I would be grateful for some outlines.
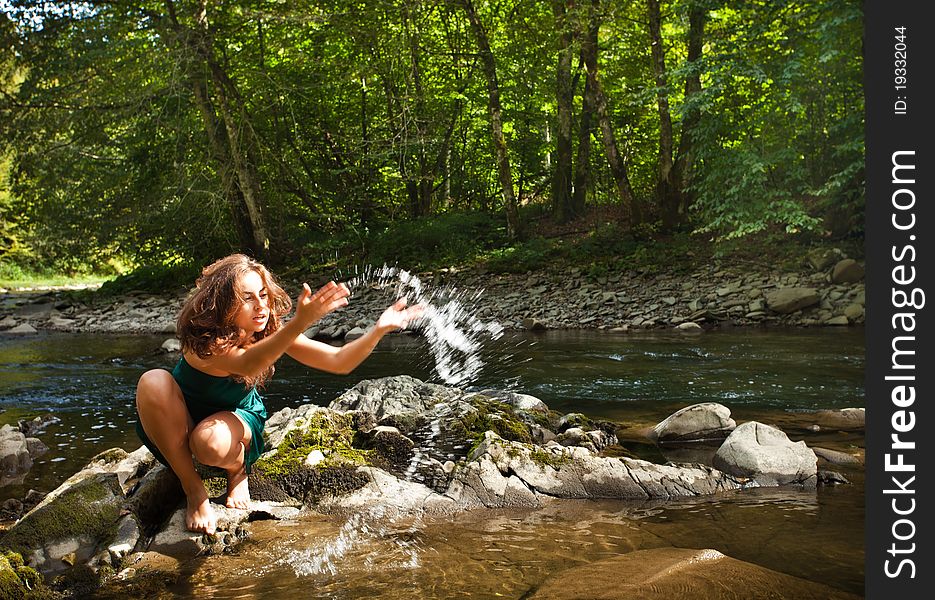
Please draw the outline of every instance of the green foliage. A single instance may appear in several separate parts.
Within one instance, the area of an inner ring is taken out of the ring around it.
[[[532,240],[505,246],[499,178],[490,133],[487,80],[461,3],[423,3],[394,0],[330,1],[314,5],[284,2],[207,6],[208,37],[194,0],[165,2],[93,3],[68,11],[53,3],[10,0],[0,20],[0,264],[9,277],[36,272],[115,273],[113,265],[202,264],[227,253],[247,250],[251,231],[263,224],[270,240],[269,260],[280,271],[342,268],[362,258],[420,269],[447,266],[481,256],[495,272],[523,271],[574,256],[575,245]],[[721,240],[769,230],[862,233],[863,175],[862,12],[858,0],[766,2],[671,0],[662,2],[663,36],[675,145],[693,142],[689,175],[692,227]],[[496,59],[503,124],[517,193],[522,201],[548,203],[556,126],[555,74],[559,32],[548,2],[507,5],[474,2]],[[643,3],[600,2],[599,63],[609,113],[634,192],[647,205],[650,223],[660,211],[653,194],[660,165],[660,120]],[[591,135],[589,205],[619,203],[598,130]],[[620,255],[658,236],[652,228],[627,236],[598,231],[581,245],[583,254],[595,254],[605,241]],[[701,61],[687,62],[688,14],[699,5],[706,18]],[[585,27],[588,3],[569,7],[569,23]],[[575,70],[574,115],[581,115],[584,75]],[[256,191],[257,213],[249,217],[244,193]],[[702,92],[686,96],[685,83],[699,75]],[[682,132],[695,113],[701,121]]]
[[[104,295],[119,295],[131,291],[141,291],[156,292],[192,288],[196,279],[200,274],[201,266],[196,264],[180,263],[141,266],[126,274],[120,275],[113,279],[102,284],[99,292]]]
[[[558,246],[551,241],[541,237],[536,237],[524,242],[520,242],[490,251],[484,254],[484,264],[489,271],[496,273],[520,273],[533,270],[538,270],[550,266],[559,253]]]
[[[429,269],[459,264],[505,240],[504,226],[487,213],[447,213],[439,216],[397,223],[376,235],[368,242],[367,256],[369,261],[375,264],[386,263],[396,263],[417,269]]]

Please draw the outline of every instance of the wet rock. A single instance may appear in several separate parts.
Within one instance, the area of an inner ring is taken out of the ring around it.
[[[832,271],[831,279],[832,283],[838,284],[843,283],[856,283],[860,281],[864,278],[864,268],[858,263],[852,259],[845,259],[836,263]]]
[[[824,448],[816,447],[812,447],[813,452],[820,458],[832,464],[843,466],[861,466],[862,463],[860,459],[850,454]]]
[[[26,439],[22,432],[8,424],[0,427],[0,481],[18,476],[29,471],[33,464],[32,456],[30,454]]]
[[[539,506],[549,498],[671,498],[739,488],[741,483],[728,475],[703,466],[675,467],[626,458],[598,457],[582,447],[563,447],[553,442],[544,447],[508,441],[488,431],[483,441],[471,455],[465,468],[457,470],[445,495],[466,506],[506,507],[511,506]]]
[[[0,547],[9,548],[28,555],[30,565],[46,574],[63,571],[77,562],[85,562],[95,555],[99,545],[110,543],[114,534],[114,524],[119,517],[123,496],[115,474],[109,473],[99,473],[58,491],[53,502],[42,502],[7,531],[0,536]]]
[[[811,288],[782,288],[766,294],[766,303],[769,309],[776,313],[783,314],[793,313],[804,308],[818,304],[820,300],[819,296],[816,290]]]
[[[814,413],[814,418],[817,425],[824,429],[849,430],[863,430],[865,426],[865,408],[843,408],[845,409],[827,410],[819,410]]]
[[[811,487],[816,484],[817,458],[814,452],[803,441],[793,442],[780,429],[754,421],[739,425],[723,443],[715,455],[713,464],[716,468],[736,476],[752,479],[761,486],[772,486],[796,483]]]
[[[850,481],[842,474],[834,471],[824,470],[819,470],[817,474],[817,480],[819,485],[826,486],[846,484],[850,484]]]
[[[696,323],[691,321],[687,321],[678,325],[676,328],[682,331],[697,331],[699,332],[703,330],[701,326]]]
[[[11,334],[23,335],[36,334],[38,329],[27,323],[23,323],[6,331],[6,333]]]
[[[710,402],[696,404],[680,409],[655,426],[649,433],[649,438],[661,443],[672,442],[697,441],[717,439],[725,439],[736,427],[736,423],[730,416],[730,410],[721,404]]]
[[[844,592],[821,583],[812,582],[728,557],[713,549],[654,548],[634,551],[559,571],[550,576],[531,595],[525,596],[531,600],[617,600],[623,598],[638,598],[642,600],[669,600],[675,598],[704,598],[708,600],[770,600],[776,598],[786,598],[834,600],[858,600],[860,596]]]
[[[362,381],[329,404],[329,409],[341,411],[357,410],[371,413],[379,420],[389,416],[399,416],[429,412],[436,404],[445,403],[464,394],[457,389],[424,382],[408,376],[395,376],[386,378]]]
[[[47,427],[62,422],[59,418],[50,414],[44,414],[36,417],[30,420],[22,420],[18,421],[18,427],[23,434],[28,437],[34,437],[44,432]]]
[[[547,329],[547,326],[541,321],[535,318],[527,317],[522,320],[522,325],[523,329],[531,331],[543,331]]]
[[[214,535],[196,533],[187,530],[185,523],[185,509],[181,508],[174,513],[165,528],[157,534],[148,547],[148,551],[164,554],[180,560],[202,555],[212,555],[228,552],[246,537],[248,532],[247,524],[257,518],[282,520],[295,517],[300,510],[296,507],[278,503],[252,501],[249,510],[234,509],[211,503],[217,519],[217,531]]]
[[[828,319],[824,321],[824,324],[830,326],[847,326],[850,322],[847,316],[840,315]]]

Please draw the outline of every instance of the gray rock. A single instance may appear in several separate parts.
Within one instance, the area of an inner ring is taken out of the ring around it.
[[[48,426],[62,422],[59,418],[50,414],[45,414],[36,417],[30,420],[22,420],[18,421],[18,427],[23,434],[28,437],[32,437],[41,434]]]
[[[816,484],[817,458],[814,452],[802,441],[793,443],[780,429],[754,421],[739,425],[723,443],[715,455],[713,464],[716,468],[736,476],[752,479],[761,486],[772,486],[795,483],[812,487]]]
[[[25,436],[21,431],[8,424],[0,427],[0,480],[12,478],[27,472],[34,465],[29,450]]]
[[[185,524],[185,508],[180,508],[174,513],[165,528],[157,534],[147,549],[181,559],[204,555],[213,555],[228,552],[247,536],[248,530],[245,524],[260,519],[270,519],[281,520],[295,517],[300,511],[297,507],[281,503],[252,501],[249,510],[234,509],[218,504],[211,504],[217,519],[217,532],[212,535],[196,533],[187,530]]]
[[[816,424],[825,429],[856,430],[862,430],[865,426],[865,408],[843,408],[845,409],[827,410],[819,410],[814,413]]]
[[[829,268],[844,257],[843,253],[837,249],[830,249],[818,248],[810,251],[807,256],[809,264],[817,271],[826,272]]]
[[[843,313],[845,317],[846,317],[852,321],[858,320],[864,317],[864,308],[861,304],[853,303],[845,308]]]
[[[546,325],[541,321],[535,318],[529,317],[523,319],[522,324],[523,328],[527,330],[534,331],[541,331],[547,329]]]
[[[824,325],[835,326],[847,326],[850,322],[847,316],[842,315],[838,315],[830,318],[824,321]]]
[[[169,338],[164,341],[160,347],[161,351],[168,353],[173,353],[181,351],[181,343],[179,339],[175,338]]]
[[[0,321],[0,329],[5,329],[15,327],[19,321],[11,316],[7,316]]]
[[[345,341],[350,341],[361,338],[366,334],[366,330],[360,327],[355,327],[346,332],[344,336]]]
[[[819,296],[816,290],[811,288],[782,288],[766,294],[766,303],[768,308],[774,312],[782,314],[787,314],[818,304],[820,300]]]
[[[703,331],[702,327],[698,324],[692,321],[690,321],[679,324],[676,328],[682,331],[689,331],[689,332],[693,331],[698,332]]]
[[[864,268],[858,263],[852,259],[844,259],[835,264],[831,277],[832,283],[855,283],[861,281],[864,277]]]
[[[680,409],[655,426],[649,434],[650,439],[663,443],[668,442],[708,440],[725,438],[737,427],[734,419],[730,418],[730,409],[718,403],[709,402],[696,404]]]
[[[362,381],[330,403],[329,408],[333,410],[346,411],[353,410],[369,412],[379,420],[387,416],[401,416],[415,413],[419,414],[429,412],[436,405],[448,402],[464,395],[460,390],[439,385],[427,383],[408,376],[397,376],[378,379]]]
[[[858,466],[862,465],[860,459],[850,454],[819,447],[811,447],[816,456],[832,464],[846,466]]]
[[[23,323],[14,327],[5,333],[12,334],[25,335],[37,333],[37,329],[29,324],[27,323]]]
[[[741,484],[732,477],[716,470],[697,465],[677,467],[624,458],[598,457],[580,446],[563,447],[553,442],[544,447],[507,441],[488,431],[485,439],[471,455],[467,466],[456,471],[446,494],[460,505],[471,507],[482,506],[491,507],[538,506],[550,498],[672,498],[738,488]]]

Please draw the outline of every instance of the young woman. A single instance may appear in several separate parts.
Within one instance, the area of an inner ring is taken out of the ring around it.
[[[226,505],[232,508],[247,508],[250,500],[247,476],[252,465],[264,450],[262,432],[268,414],[257,390],[272,377],[275,362],[285,353],[311,368],[338,374],[348,374],[370,354],[382,337],[389,332],[405,328],[422,314],[421,305],[407,307],[404,299],[389,307],[365,335],[339,348],[311,340],[302,332],[327,314],[348,304],[349,288],[330,282],[313,294],[307,284],[303,284],[293,318],[284,324],[282,319],[292,309],[292,301],[262,264],[238,253],[206,266],[178,316],[177,327],[183,354],[172,372],[157,368],[143,374],[138,384],[136,402],[139,418],[136,429],[145,445],[178,476],[187,498],[186,525],[191,531],[215,533],[216,519],[200,476],[196,473],[192,457],[204,464],[225,469],[228,481]]]

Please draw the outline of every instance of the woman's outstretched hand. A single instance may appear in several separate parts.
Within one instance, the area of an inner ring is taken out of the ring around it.
[[[407,307],[407,300],[401,299],[385,310],[376,323],[375,328],[381,331],[388,332],[406,329],[423,315],[424,307],[421,303]]]
[[[312,325],[331,312],[348,304],[349,290],[345,284],[338,284],[331,281],[313,294],[308,284],[304,283],[296,305],[296,318],[301,319],[306,326]]]

